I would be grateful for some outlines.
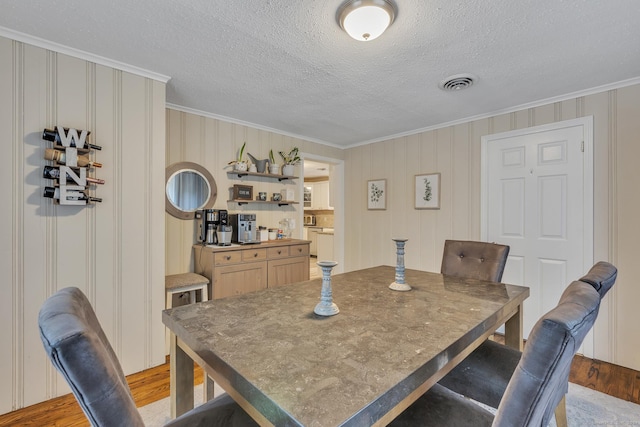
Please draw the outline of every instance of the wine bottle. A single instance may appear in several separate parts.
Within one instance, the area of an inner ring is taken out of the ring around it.
[[[92,197],[87,195],[84,191],[73,190],[75,191],[67,191],[65,199],[67,201],[74,202],[78,202],[82,201],[87,202],[102,202],[101,198]],[[60,200],[60,187],[45,187],[44,192],[44,197]],[[62,200],[60,204],[65,204]]]
[[[60,164],[66,164],[66,156],[65,152],[64,152],[49,148],[46,148],[44,158],[47,160],[52,160],[57,162]],[[77,167],[102,167],[101,163],[91,161],[87,156],[83,155],[77,155]]]
[[[46,140],[54,142],[55,144],[62,145],[62,140],[59,133],[57,125],[54,130],[44,128],[42,138]],[[85,141],[84,146],[79,148],[102,150],[102,147],[94,144],[89,143]],[[76,147],[75,138],[72,138],[70,142],[70,147]],[[68,134],[69,130],[68,128],[63,128],[65,133]],[[87,137],[90,133],[90,131],[87,131]]]
[[[45,166],[43,170],[43,177],[49,179],[60,179],[60,171],[59,167],[49,166]],[[105,182],[104,180],[90,177],[85,177],[86,181],[90,183],[99,184],[104,184]],[[66,175],[67,180],[72,179],[68,172]]]

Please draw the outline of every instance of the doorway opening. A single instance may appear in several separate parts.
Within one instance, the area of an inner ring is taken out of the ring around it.
[[[334,269],[334,273],[342,272],[344,263],[344,231],[343,172],[344,166],[342,160],[302,153],[303,165],[303,178],[300,183],[301,187],[299,194],[303,194],[303,208],[300,213],[300,220],[303,225],[301,238],[311,241],[310,250],[310,278],[321,277],[321,272],[316,263],[320,260],[331,260],[339,263]]]

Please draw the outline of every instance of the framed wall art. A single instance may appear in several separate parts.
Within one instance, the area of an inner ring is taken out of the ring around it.
[[[371,180],[367,181],[367,208],[370,210],[386,210],[386,200],[387,196],[386,191],[386,179],[379,179],[377,180]]]
[[[423,174],[415,175],[415,209],[440,209],[440,173],[430,173],[428,174]]]

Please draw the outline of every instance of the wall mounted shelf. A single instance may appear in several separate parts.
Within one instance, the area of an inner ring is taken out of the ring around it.
[[[277,179],[280,181],[292,179],[296,179],[299,177],[294,176],[282,175],[263,173],[243,171],[228,171],[227,174],[231,176],[232,175],[237,175],[238,178],[241,178],[245,176],[258,177],[264,177],[268,178]]]
[[[237,199],[233,200],[228,200],[228,203],[237,203],[238,205],[251,204],[268,204],[273,205],[277,204],[279,206],[285,206],[289,205],[298,204],[298,202],[292,201],[272,201],[250,200],[242,200]]]

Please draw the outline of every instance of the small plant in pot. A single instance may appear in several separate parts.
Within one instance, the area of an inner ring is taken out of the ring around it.
[[[280,167],[275,161],[274,155],[272,150],[270,150],[269,155],[269,172],[272,174],[279,174]]]
[[[237,159],[232,161],[227,164],[229,165],[233,165],[235,171],[247,171],[248,167],[248,161],[244,159],[244,152],[246,145],[246,140],[238,151],[238,154]]]
[[[287,155],[282,151],[278,152],[282,158],[284,163],[283,170],[283,175],[293,176],[294,172],[294,166],[299,163],[301,159],[298,154],[299,149],[295,146]]]

